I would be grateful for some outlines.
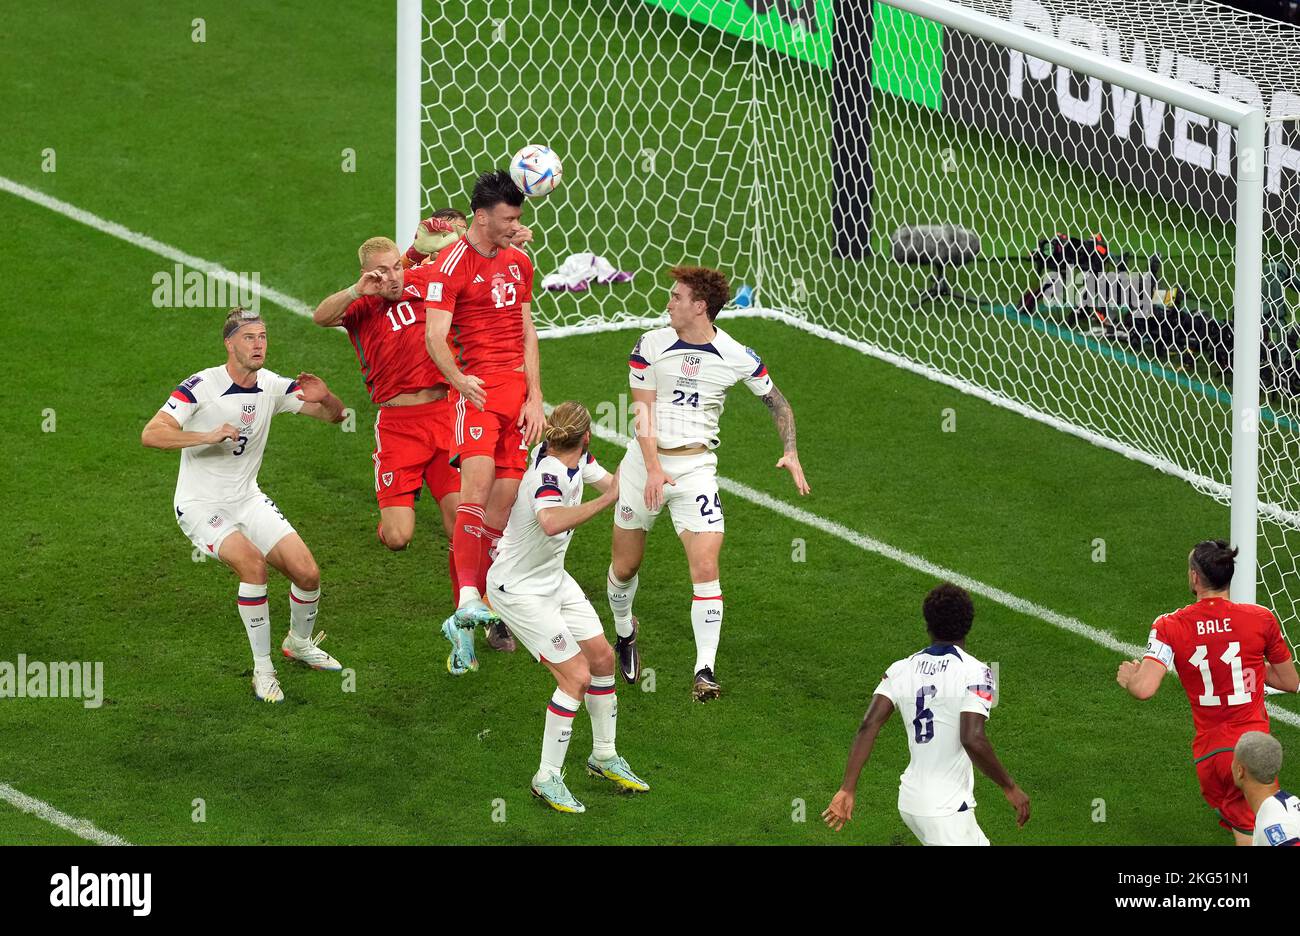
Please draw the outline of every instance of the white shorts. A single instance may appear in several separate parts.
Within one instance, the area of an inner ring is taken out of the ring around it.
[[[175,505],[176,519],[183,532],[200,551],[206,555],[217,557],[222,543],[229,534],[238,530],[265,556],[286,536],[295,532],[291,524],[286,520],[272,500],[259,492],[234,502],[219,504],[196,502]]]
[[[512,633],[536,659],[556,664],[562,663],[581,653],[578,642],[604,636],[603,625],[579,584],[565,571],[559,590],[550,595],[511,594],[502,590],[490,571],[488,578],[488,595],[492,608],[506,623]]]
[[[676,484],[664,486],[664,505],[669,510],[677,534],[683,531],[723,533],[725,526],[716,477],[717,455],[710,452],[683,455],[660,455],[659,459],[665,473]],[[647,471],[639,444],[633,440],[619,466],[619,498],[614,521],[621,528],[633,530],[651,530],[660,511],[651,511],[645,506],[644,495]]]
[[[977,824],[974,809],[968,809],[945,816],[917,816],[900,811],[900,816],[922,844],[928,846],[989,846],[990,842]]]

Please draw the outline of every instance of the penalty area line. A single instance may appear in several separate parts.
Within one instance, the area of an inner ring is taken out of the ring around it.
[[[972,592],[1019,613],[1035,618],[1130,658],[1140,656],[1144,648],[1120,640],[1110,633],[931,562],[925,558],[894,547],[733,480],[719,477],[719,487],[725,491],[794,521],[930,576],[949,580]],[[218,264],[199,258],[0,175],[0,189],[160,256],[233,281],[235,274]],[[311,317],[313,307],[280,291],[254,283],[257,292],[271,302],[300,316]],[[1300,714],[1272,704],[1266,704],[1270,716],[1300,729]],[[626,447],[630,440],[618,433],[594,424],[592,433],[608,443]],[[581,333],[581,329],[549,329],[554,337]]]
[[[0,783],[0,800],[4,800],[24,812],[35,816],[95,844],[109,846],[129,846],[131,843],[120,837],[100,829],[88,820],[77,818],[64,813],[47,803],[25,794],[6,783]]]

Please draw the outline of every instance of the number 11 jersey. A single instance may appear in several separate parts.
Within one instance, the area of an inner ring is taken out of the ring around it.
[[[1269,721],[1265,706],[1265,662],[1280,663],[1290,659],[1290,651],[1273,612],[1261,606],[1235,603],[1223,598],[1208,598],[1157,618],[1153,624],[1145,656],[1176,670],[1191,705],[1195,729],[1193,756],[1198,760],[1218,750],[1231,749],[1243,733],[1250,730],[1269,731]]]

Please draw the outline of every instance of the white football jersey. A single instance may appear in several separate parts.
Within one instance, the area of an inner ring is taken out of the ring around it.
[[[511,594],[551,595],[557,592],[563,580],[564,560],[572,535],[572,529],[549,537],[542,529],[536,515],[543,509],[560,506],[574,506],[582,502],[584,483],[595,483],[608,474],[588,452],[577,467],[569,470],[557,457],[547,454],[544,442],[531,453],[530,466],[523,477],[491,570],[492,590],[502,587]]]
[[[973,766],[960,740],[960,720],[962,712],[972,712],[987,718],[992,707],[995,690],[992,670],[965,651],[951,644],[937,644],[891,665],[874,693],[890,699],[902,718],[910,750],[910,763],[900,779],[899,811],[922,817],[944,816],[975,807]]]
[[[655,420],[658,446],[665,448],[702,444],[713,450],[719,445],[718,429],[727,390],[742,380],[755,395],[763,396],[771,392],[773,385],[766,368],[757,354],[715,326],[716,336],[706,344],[690,344],[680,340],[671,326],[644,333],[632,350],[629,360],[629,384],[634,389],[656,390]]]
[[[1252,842],[1253,846],[1300,846],[1300,799],[1282,789],[1262,803],[1257,813]]]
[[[196,502],[214,504],[233,502],[260,491],[257,480],[272,417],[279,412],[298,413],[304,403],[296,394],[298,383],[265,369],[258,370],[256,387],[244,388],[234,382],[223,364],[199,372],[182,382],[160,410],[175,419],[182,429],[193,432],[206,432],[228,423],[241,432],[238,440],[188,447],[181,450],[179,472],[174,501],[176,505]]]

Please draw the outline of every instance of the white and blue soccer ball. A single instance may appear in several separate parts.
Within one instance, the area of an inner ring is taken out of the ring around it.
[[[538,145],[530,145],[520,150],[513,158],[510,165],[510,175],[515,184],[526,196],[535,197],[545,196],[558,188],[562,174],[562,166],[558,157],[549,147]]]

